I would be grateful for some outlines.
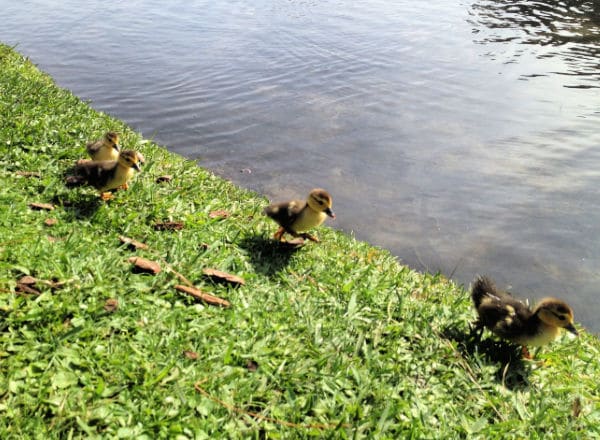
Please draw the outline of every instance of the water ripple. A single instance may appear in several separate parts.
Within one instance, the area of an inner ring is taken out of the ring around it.
[[[596,1],[579,1],[573,0],[551,1],[482,0],[474,3],[469,8],[470,22],[474,27],[474,42],[485,45],[488,50],[488,56],[515,63],[525,52],[505,53],[498,45],[517,43],[526,47],[530,54],[540,60],[549,60],[538,67],[544,70],[524,73],[524,77],[532,78],[546,75],[550,73],[571,77],[568,82],[563,83],[565,87],[591,88],[600,86],[600,64],[598,56],[600,55],[600,4]],[[564,65],[562,70],[555,71],[555,59],[561,59]]]

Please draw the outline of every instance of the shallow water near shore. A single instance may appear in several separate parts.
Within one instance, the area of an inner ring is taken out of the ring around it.
[[[276,200],[304,196],[313,185],[327,188],[333,195],[337,219],[329,225],[354,232],[357,237],[391,250],[401,261],[417,269],[441,272],[466,285],[478,274],[489,274],[501,286],[532,300],[548,295],[563,297],[573,306],[577,320],[598,334],[600,263],[600,195],[600,6],[591,2],[523,2],[489,1],[471,2],[297,1],[158,2],[153,0],[114,3],[59,1],[0,2],[6,18],[0,39],[28,56],[59,83],[96,107],[126,121],[136,130],[245,187],[259,191]]]

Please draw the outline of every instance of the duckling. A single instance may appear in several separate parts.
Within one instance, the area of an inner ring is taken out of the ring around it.
[[[264,213],[280,225],[278,231],[274,234],[274,238],[279,241],[284,241],[283,236],[286,232],[292,236],[305,238],[315,242],[320,242],[317,238],[305,232],[303,232],[320,225],[325,219],[327,215],[335,220],[335,215],[331,208],[332,204],[332,198],[328,192],[323,189],[317,188],[310,192],[306,201],[296,200],[271,204],[264,209]]]
[[[112,160],[117,160],[119,155],[120,147],[118,143],[119,139],[119,134],[111,131],[105,134],[102,139],[87,144],[86,149],[93,161]]]
[[[573,324],[573,311],[564,301],[553,298],[544,298],[532,309],[509,293],[497,290],[494,283],[490,278],[483,276],[477,278],[472,288],[472,299],[478,314],[478,319],[475,324],[477,329],[487,328],[499,337],[521,345],[524,357],[531,358],[526,346],[542,346],[554,340],[563,328],[577,336],[578,332]]]
[[[133,177],[134,173],[133,169],[139,171],[139,156],[134,150],[124,150],[119,153],[118,160],[80,162],[76,165],[75,170],[78,175],[84,178],[89,185],[93,186],[99,190],[103,199],[106,200],[111,198],[111,194],[106,192],[123,186]]]

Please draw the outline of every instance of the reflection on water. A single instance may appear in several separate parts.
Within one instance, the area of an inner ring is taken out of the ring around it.
[[[100,109],[121,118],[143,134],[241,184],[274,198],[303,197],[312,186],[326,187],[333,195],[337,220],[329,223],[389,249],[411,267],[452,274],[458,282],[468,284],[476,274],[490,274],[500,284],[533,299],[552,294],[569,299],[578,320],[598,332],[600,260],[600,133],[597,6],[592,2],[554,1],[484,1],[462,4],[440,0],[426,2],[374,0],[355,2],[347,0],[274,2],[269,0],[173,1],[144,0],[114,3],[40,0],[0,1],[5,17],[0,38],[28,55],[61,84]]]
[[[491,47],[491,56],[500,58],[505,62],[517,62],[522,53],[527,52],[539,59],[555,60],[559,56],[564,63],[563,68],[557,71],[555,63],[549,63],[550,70],[528,73],[523,77],[531,77],[557,74],[575,77],[566,83],[564,87],[577,87],[582,88],[599,87],[600,73],[600,1],[541,1],[483,0],[470,5],[470,21],[474,26],[474,32],[482,32],[474,38],[475,42]],[[519,44],[520,48],[504,59],[503,54],[497,54],[491,43],[506,43],[511,46]]]

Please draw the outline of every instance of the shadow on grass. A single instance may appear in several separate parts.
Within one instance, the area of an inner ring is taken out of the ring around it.
[[[284,243],[262,236],[256,236],[244,237],[238,245],[249,253],[250,261],[256,272],[268,276],[272,276],[279,272],[287,266],[294,253],[299,250],[302,246],[295,245]]]
[[[62,206],[66,212],[69,212],[75,219],[82,219],[92,217],[96,212],[105,202],[96,195],[82,195],[74,200],[70,197],[65,199],[58,196],[53,199],[53,203]]]
[[[478,358],[490,364],[499,364],[500,366],[495,375],[496,380],[510,390],[525,389],[529,387],[529,377],[530,368],[523,360],[520,346],[495,339],[491,337],[480,338],[482,336],[479,332],[472,330],[466,334],[464,330],[457,327],[448,327],[442,332],[442,336],[457,343],[458,349],[464,358],[468,360]]]

